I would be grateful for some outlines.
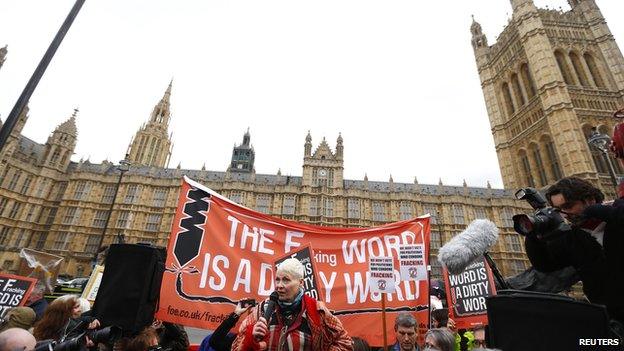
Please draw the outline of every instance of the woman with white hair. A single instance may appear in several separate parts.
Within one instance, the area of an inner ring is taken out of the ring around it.
[[[275,290],[278,296],[275,312],[271,314],[267,321],[262,315],[268,301],[257,306],[241,324],[240,331],[232,346],[232,350],[236,351],[257,350],[282,351],[289,350],[352,350],[352,341],[342,326],[341,322],[320,302],[304,293],[304,268],[300,261],[294,258],[288,258],[278,265],[275,277]]]

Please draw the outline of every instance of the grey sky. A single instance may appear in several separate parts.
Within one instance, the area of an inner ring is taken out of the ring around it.
[[[437,183],[440,176],[445,184],[461,184],[464,177],[471,186],[485,186],[487,179],[496,187],[502,187],[497,160],[470,42],[471,13],[481,23],[491,45],[507,23],[512,10],[508,0],[450,0],[424,1],[318,0],[314,1],[242,0],[87,0],[30,102],[30,117],[23,134],[40,142],[78,106],[78,142],[74,160],[90,157],[91,162],[122,159],[130,140],[164,92],[170,79],[174,77],[171,126],[175,143],[170,168],[181,162],[183,168],[226,170],[234,143],[239,143],[248,126],[256,152],[256,172],[301,175],[304,137],[310,129],[315,147],[324,135],[333,148],[339,131],[343,134],[345,149],[345,178],[362,179],[366,171],[371,180],[388,180],[391,172],[395,182],[412,182],[416,175],[420,183]],[[5,118],[75,0],[4,0],[0,2],[0,46],[9,45],[7,60],[0,71],[0,116]],[[617,15],[624,12],[624,3],[619,0],[597,0],[621,48],[624,25]],[[535,0],[537,6],[569,9],[566,0]]]

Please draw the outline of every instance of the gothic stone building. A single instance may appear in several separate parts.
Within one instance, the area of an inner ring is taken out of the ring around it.
[[[476,218],[490,218],[501,228],[501,235],[492,252],[505,276],[524,270],[527,263],[520,237],[512,231],[512,214],[527,211],[527,205],[513,198],[513,189],[530,185],[542,187],[565,175],[577,175],[601,184],[609,184],[604,160],[591,152],[586,143],[587,132],[593,125],[606,132],[614,125],[609,115],[623,102],[624,80],[624,60],[594,0],[570,1],[571,10],[564,12],[536,8],[530,0],[512,0],[513,18],[494,45],[489,47],[478,23],[471,25],[472,40],[505,187],[510,190],[436,184],[402,183],[361,180],[343,179],[344,142],[341,135],[332,149],[325,139],[314,146],[310,133],[304,139],[302,176],[256,174],[254,167],[255,154],[249,132],[244,134],[242,143],[233,149],[231,162],[224,171],[188,170],[168,167],[172,145],[169,130],[171,84],[146,123],[139,129],[129,146],[127,158],[132,164],[122,178],[117,198],[113,201],[120,170],[110,162],[70,161],[77,138],[75,113],[52,132],[46,143],[40,144],[20,134],[28,116],[25,110],[0,157],[0,265],[5,272],[17,270],[19,248],[27,247],[65,256],[63,272],[80,276],[89,274],[91,258],[96,251],[111,206],[110,220],[104,241],[104,246],[123,236],[127,242],[149,242],[166,246],[173,218],[182,175],[187,175],[237,202],[261,212],[301,222],[330,226],[373,226],[427,213],[432,214],[433,276],[441,274],[435,258],[439,246],[464,229],[467,223]]]
[[[587,142],[592,126],[609,135],[617,121],[610,116],[624,104],[624,59],[599,9],[594,0],[568,0],[571,9],[567,11],[536,8],[532,0],[511,0],[513,15],[508,25],[498,37],[497,42],[490,46],[479,24],[475,21],[471,25],[472,42],[505,188],[511,189],[527,186],[543,187],[564,176],[578,176],[598,184],[612,198],[615,194],[610,181],[608,165],[602,155],[591,149]],[[620,163],[613,159],[617,174],[622,174]]]
[[[146,124],[141,127],[131,142],[127,156],[132,165],[122,178],[104,241],[104,245],[115,242],[120,235],[129,243],[145,242],[166,246],[173,219],[182,176],[187,175],[239,203],[262,212],[297,221],[328,226],[373,226],[428,213],[432,214],[432,245],[434,256],[440,246],[463,229],[468,222],[476,218],[491,218],[502,228],[502,236],[493,252],[506,275],[524,270],[526,260],[520,238],[512,229],[511,215],[527,210],[524,204],[512,198],[511,192],[500,189],[425,184],[385,182],[343,179],[343,138],[339,137],[333,150],[324,138],[315,148],[308,132],[303,148],[303,176],[286,176],[279,174],[256,174],[254,167],[255,151],[252,146],[249,132],[245,133],[241,144],[234,148],[231,162],[225,171],[189,170],[167,167],[171,146],[169,128],[171,84]],[[16,271],[19,259],[18,252],[23,246],[65,256],[62,272],[80,276],[89,274],[91,258],[96,251],[114,197],[119,174],[117,167],[109,162],[69,161],[77,139],[75,113],[53,131],[45,144],[39,144],[20,134],[28,115],[24,113],[12,135],[0,167],[0,262],[3,271]],[[434,259],[433,276],[440,276],[440,266]]]

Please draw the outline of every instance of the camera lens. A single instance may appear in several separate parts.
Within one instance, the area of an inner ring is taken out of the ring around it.
[[[512,217],[512,218],[516,232],[522,235],[529,235],[535,229],[534,222],[528,215],[524,214],[520,214]]]

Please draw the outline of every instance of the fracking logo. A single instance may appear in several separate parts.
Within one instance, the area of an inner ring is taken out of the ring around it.
[[[386,290],[386,281],[382,280],[380,280],[376,283],[378,284],[378,288],[381,290]]]
[[[186,197],[189,201],[185,203],[183,210],[185,216],[180,222],[181,231],[177,235],[174,246],[173,253],[176,260],[181,267],[185,266],[199,255],[204,234],[204,226],[206,222],[210,205],[209,203],[210,195],[204,191],[192,187],[188,192]]]
[[[411,267],[408,269],[409,275],[412,278],[416,278],[417,276],[417,269],[415,267]]]

